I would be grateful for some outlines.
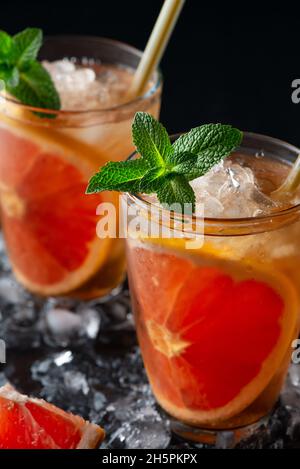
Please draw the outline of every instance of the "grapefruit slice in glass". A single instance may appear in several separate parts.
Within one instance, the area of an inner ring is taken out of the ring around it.
[[[253,402],[267,386],[281,365],[296,333],[299,312],[297,294],[288,279],[282,274],[261,266],[226,260],[219,260],[204,256],[201,261],[198,252],[197,263],[169,252],[139,247],[134,247],[129,254],[130,273],[134,296],[139,307],[137,318],[138,333],[146,368],[155,394],[162,407],[176,418],[194,424],[209,424],[225,421],[237,415]]]
[[[31,291],[45,295],[53,295],[67,293],[79,287],[94,275],[107,258],[110,246],[110,239],[100,240],[96,234],[97,217],[96,212],[97,205],[104,200],[111,201],[112,195],[94,195],[87,197],[85,191],[88,179],[93,174],[99,163],[93,154],[82,144],[72,144],[72,139],[57,137],[51,139],[41,132],[25,131],[21,126],[0,127],[0,197],[3,227],[10,258],[17,278]]]
[[[0,388],[0,449],[89,449],[96,448],[104,438],[104,432],[102,428],[85,420],[78,416],[68,413],[45,401],[40,399],[30,398],[17,392],[13,387],[8,384]]]

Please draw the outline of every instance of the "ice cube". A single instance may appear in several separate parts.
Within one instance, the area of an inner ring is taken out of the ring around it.
[[[61,74],[69,73],[74,71],[75,70],[75,66],[73,62],[69,60],[65,59],[62,59],[64,60],[60,60],[51,62],[45,60],[42,63],[44,67],[52,77],[53,81],[54,80]]]
[[[224,212],[224,207],[222,203],[218,200],[218,198],[211,195],[205,189],[203,193],[204,212],[204,216],[207,217],[213,216],[216,217],[221,217]]]
[[[111,436],[107,444],[110,448],[116,449],[118,448],[135,449],[163,449],[167,447],[171,439],[170,431],[165,423],[151,420],[145,421],[135,420],[137,421],[124,422]]]
[[[276,203],[260,191],[253,172],[251,168],[242,166],[229,160],[225,160],[218,164],[203,176],[191,181],[191,184],[194,189],[196,196],[196,202],[199,204],[204,203],[204,213],[206,217],[220,217],[231,218],[252,217],[267,213],[276,207]],[[201,216],[200,210],[202,205],[199,205],[198,215]]]
[[[53,361],[51,358],[46,358],[46,359],[36,362],[32,365],[31,371],[34,379],[40,379],[38,378],[42,375],[46,375],[48,372]]]
[[[50,331],[55,335],[65,336],[72,335],[79,330],[82,324],[81,317],[67,310],[58,308],[49,310],[46,314],[46,321]]]
[[[119,421],[124,422],[131,420],[135,415],[137,397],[135,393],[130,395],[130,394],[115,401],[114,400],[113,407],[114,417],[118,419]]]
[[[81,330],[81,334],[86,336],[91,339],[95,339],[97,336],[100,328],[101,320],[99,313],[93,309],[92,309],[87,308],[82,310],[79,314],[80,314]]]
[[[4,300],[8,303],[13,304],[19,304],[25,301],[26,301],[27,296],[25,292],[21,286],[11,277],[6,276],[1,278],[0,279],[0,299]]]
[[[71,370],[69,370],[64,373],[64,383],[67,389],[73,393],[80,393],[80,392],[86,395],[88,394],[90,389],[86,378],[82,372]]]
[[[59,367],[65,364],[70,363],[71,363],[73,359],[73,355],[71,351],[67,350],[57,355],[54,360],[55,365]]]
[[[46,61],[42,62],[44,66],[50,74],[60,96],[63,110],[73,110],[102,109],[114,106],[120,103],[128,88],[128,81],[131,74],[123,70],[118,68],[110,69],[104,66],[96,65],[103,71],[97,74],[89,61],[85,61],[84,66],[79,65],[75,65],[73,61],[68,59],[51,62]]]
[[[85,303],[80,303],[77,305],[71,300],[69,301],[66,299],[61,301],[61,305],[76,310],[74,312],[66,308],[60,307],[58,300],[49,301],[45,308],[45,316],[46,330],[44,336],[44,340],[50,345],[59,345],[65,347],[69,346],[74,341],[81,343],[87,339],[95,340],[99,331],[101,320],[99,312],[91,308],[88,308]]]
[[[106,404],[107,400],[104,394],[98,391],[96,391],[94,392],[93,401],[93,407],[96,412],[99,412]]]
[[[150,421],[135,421],[130,425],[126,428],[126,448],[135,449],[163,449],[167,447],[169,443],[171,438],[170,433],[166,426],[164,422],[153,421],[149,420]]]
[[[231,183],[233,187],[233,188],[238,189],[240,188],[240,184],[238,180],[237,180],[234,172],[233,169],[229,168],[227,169],[228,173],[228,174],[230,178]]]
[[[44,61],[43,64],[50,74],[59,93],[63,109],[72,110],[84,109],[97,107],[99,104],[95,98],[101,93],[101,86],[96,79],[96,73],[92,68],[78,67],[70,60],[65,59],[58,61],[50,62]]]

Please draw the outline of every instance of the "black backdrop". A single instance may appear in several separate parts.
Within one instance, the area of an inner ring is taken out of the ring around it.
[[[292,91],[291,84],[293,80],[300,77],[300,8],[282,6],[280,12],[275,6],[262,9],[262,5],[241,1],[239,5],[230,7],[228,3],[222,8],[218,3],[199,0],[187,0],[183,12],[162,63],[162,68],[165,79],[162,120],[171,132],[186,130],[203,122],[217,122],[230,123],[242,129],[264,133],[285,139],[300,146],[300,104],[293,104],[291,98]],[[28,2],[18,3],[7,0],[1,5],[0,28],[13,33],[28,26],[37,26],[42,28],[46,34],[67,33],[101,35],[125,41],[143,49],[163,0],[107,0],[71,2]]]

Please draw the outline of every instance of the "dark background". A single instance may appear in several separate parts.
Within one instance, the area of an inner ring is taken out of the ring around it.
[[[215,122],[230,123],[242,129],[264,133],[287,140],[300,146],[300,104],[293,104],[291,100],[291,83],[296,78],[300,78],[300,7],[290,6],[284,3],[279,11],[276,6],[262,8],[260,4],[245,2],[232,6],[199,0],[187,0],[179,21],[162,63],[165,85],[162,112],[162,119],[170,132],[185,130],[205,122]],[[6,1],[1,7],[0,28],[14,33],[28,26],[41,27],[46,34],[69,33],[99,35],[119,39],[143,49],[161,6],[163,0],[100,0],[93,2],[86,0],[80,3],[58,2],[34,2],[18,3]]]

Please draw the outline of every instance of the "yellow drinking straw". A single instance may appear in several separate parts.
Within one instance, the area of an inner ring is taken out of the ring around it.
[[[300,184],[300,154],[299,154],[291,170],[282,185],[271,194],[277,198],[281,198],[288,194],[290,194],[296,191]]]
[[[144,52],[134,76],[132,84],[128,94],[131,98],[139,96],[143,93],[145,87],[159,63],[166,48],[172,32],[175,26],[177,20],[185,2],[185,0],[165,0],[155,25],[149,39]]]

